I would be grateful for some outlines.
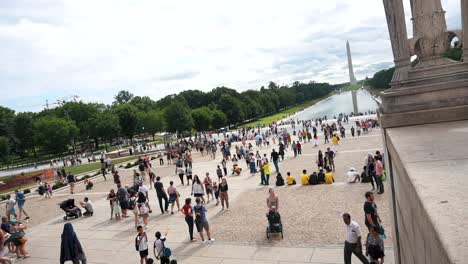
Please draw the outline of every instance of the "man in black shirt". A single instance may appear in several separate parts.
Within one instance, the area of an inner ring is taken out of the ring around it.
[[[69,172],[68,176],[67,177],[67,181],[70,187],[70,193],[73,194],[74,192],[74,188],[76,180],[75,176]]]
[[[168,198],[162,182],[161,183],[161,178],[158,176],[157,175],[155,184],[154,185],[158,199],[160,208],[163,215],[165,212],[169,212],[168,209]],[[163,209],[163,205],[162,200],[166,201],[165,202],[165,205]]]
[[[320,168],[319,172],[317,176],[318,176],[318,183],[325,183],[325,175],[322,168]]]
[[[279,173],[279,164],[278,166],[279,158],[279,154],[274,148],[271,153],[271,160],[272,160],[275,167],[277,173]]]
[[[374,202],[374,193],[370,191],[369,191],[365,193],[366,200],[364,204],[365,220],[365,224],[368,228],[370,233],[370,230],[373,225],[374,226],[379,227],[381,220],[378,214],[377,210],[377,206]]]

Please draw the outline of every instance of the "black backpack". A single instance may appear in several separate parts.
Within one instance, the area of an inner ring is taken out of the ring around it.
[[[139,235],[138,234],[135,238],[135,247],[136,251],[139,251],[139,247],[138,240]]]

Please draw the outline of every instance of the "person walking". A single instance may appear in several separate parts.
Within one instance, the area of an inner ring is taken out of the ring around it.
[[[154,183],[154,187],[156,191],[157,196],[162,214],[170,212],[168,210],[169,203],[168,205],[168,198],[162,182],[160,176],[157,176],[156,178],[156,182]],[[163,199],[165,203],[164,208],[163,205]]]
[[[25,220],[31,219],[30,218],[24,209],[25,201],[26,203],[25,195],[24,193],[19,191],[20,190],[15,190],[16,202],[17,202],[18,210],[18,219],[21,219],[23,213],[26,217]]]
[[[24,225],[16,220],[17,219],[12,219],[10,222],[11,226],[10,231],[11,229],[11,235],[10,239],[12,239],[13,243],[16,247],[15,253],[16,253],[18,259],[22,257],[23,259],[31,257],[27,254],[26,248],[27,239],[25,236],[25,231],[28,227],[27,222],[28,224],[28,220],[26,220],[26,225]]]
[[[193,212],[191,204],[191,198],[186,198],[185,203],[185,204],[182,208],[182,212],[185,216],[185,220],[188,226],[189,232],[190,241],[193,242],[197,241],[194,239],[193,234],[194,223]]]
[[[73,194],[74,192],[75,182],[77,181],[75,176],[69,172],[69,174],[67,176],[67,181],[69,185],[70,189],[70,193]]]
[[[218,180],[220,183],[223,177],[223,173],[219,165],[217,167],[216,173],[218,177]]]
[[[148,240],[147,235],[142,226],[138,226],[137,229],[138,233],[135,239],[135,246],[140,256],[140,264],[145,264],[147,259],[148,253]]]
[[[204,194],[204,188],[198,176],[199,175],[195,175],[192,184],[192,190],[191,195],[194,195],[195,198],[201,198],[205,203]]]
[[[226,211],[229,211],[229,203],[228,190],[228,186],[226,178],[221,179],[221,183],[219,185],[220,198],[222,207],[221,210],[224,210],[225,207],[224,206],[226,203]]]
[[[274,148],[271,153],[270,159],[271,159],[273,163],[276,170],[276,173],[279,173],[279,154]]]
[[[72,261],[75,264],[81,263],[86,264],[87,260],[84,252],[80,242],[75,232],[71,223],[66,223],[64,226],[63,232],[61,236],[60,262],[60,264],[63,264],[68,261]]]
[[[342,217],[345,224],[345,235],[344,258],[344,264],[352,264],[351,259],[353,253],[362,263],[369,264],[369,262],[362,252],[361,233],[359,225],[354,221],[352,221],[349,213],[344,213]]]
[[[382,181],[384,171],[383,164],[381,160],[381,157],[376,156],[375,159],[375,177],[378,190],[377,194],[382,194],[384,193],[384,189],[383,180]]]
[[[122,213],[122,217],[128,217],[127,214],[127,210],[129,207],[129,199],[130,197],[128,193],[126,188],[122,187],[121,184],[118,184],[117,197]],[[114,210],[115,212],[115,207]]]
[[[158,230],[155,234],[156,240],[154,243],[153,252],[157,260],[158,259],[159,259],[161,264],[170,264],[170,255],[168,249],[165,245],[166,238],[168,233],[166,232],[164,236],[163,237],[159,231]]]
[[[174,213],[173,211],[175,203],[177,206],[177,211],[180,211],[179,194],[176,188],[175,186],[174,188],[174,182],[172,181],[170,181],[170,185],[167,190],[167,192],[169,196],[169,203],[171,206],[171,214],[175,214]]]
[[[265,174],[264,178],[264,181],[265,185],[269,186],[270,170],[270,165],[267,159],[265,159],[265,160],[262,166],[263,166],[264,176]]]
[[[207,211],[206,207],[202,203],[200,197],[196,197],[196,204],[193,208],[193,210],[195,214],[195,223],[203,244],[205,243],[204,235],[203,234],[203,229],[204,231],[205,229],[208,240],[206,241],[211,242],[215,240],[215,239],[211,237],[210,229],[207,217],[206,216]]]
[[[377,206],[374,201],[374,193],[370,191],[369,191],[365,193],[366,202],[365,200],[364,206],[365,220],[365,224],[368,228],[370,232],[372,226],[378,227],[379,231],[380,229],[380,223],[382,222],[380,217],[378,214],[377,210]]]

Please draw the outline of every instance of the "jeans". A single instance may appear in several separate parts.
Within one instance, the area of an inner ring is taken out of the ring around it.
[[[279,173],[279,169],[278,160],[273,160],[273,163],[275,167],[277,173]]]
[[[266,180],[265,175],[263,171],[261,171],[261,183],[262,185],[266,185]]]
[[[349,264],[353,263],[351,261],[352,254],[356,255],[357,258],[361,260],[362,263],[369,264],[369,262],[366,257],[362,254],[362,248],[360,252],[356,253],[356,249],[357,245],[356,243],[350,243],[346,241],[345,240],[344,255],[344,262],[345,264]]]
[[[250,173],[256,173],[256,166],[255,162],[250,162]]]
[[[192,216],[185,216],[185,220],[188,226],[189,230],[190,241],[191,239],[192,241],[194,237],[193,236],[194,224],[194,220]]]
[[[167,195],[159,196],[158,194],[158,199],[160,208],[162,213],[163,213],[168,210],[168,200]],[[165,206],[163,210],[163,205],[162,200],[166,201],[165,202]]]
[[[265,185],[269,185],[269,180],[270,176],[271,175],[267,174],[265,176]]]
[[[382,193],[384,192],[384,186],[382,180],[382,176],[376,175],[375,178],[377,186],[378,191]]]

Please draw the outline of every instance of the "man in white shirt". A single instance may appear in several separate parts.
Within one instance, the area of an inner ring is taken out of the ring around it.
[[[345,236],[344,259],[344,264],[351,264],[351,259],[353,253],[360,259],[362,263],[369,264],[369,262],[366,257],[362,254],[361,233],[359,225],[355,222],[351,220],[350,214],[344,212],[343,216],[343,220],[345,224]]]
[[[356,170],[355,168],[351,167],[347,173],[348,183],[355,183],[356,181],[360,182],[360,175]]]
[[[84,202],[82,201],[79,202],[81,206],[85,209],[85,213],[82,215],[87,216],[92,216],[94,212],[93,204],[91,202],[88,198],[89,197],[85,197],[84,200]]]
[[[140,182],[139,185],[138,192],[140,192],[144,194],[146,198],[146,199],[145,203],[149,210],[149,213],[152,213],[152,211],[149,204],[149,198],[148,194],[149,195],[148,191],[149,191],[148,187],[143,184],[143,182]]]

